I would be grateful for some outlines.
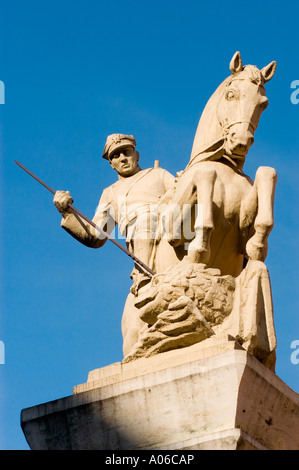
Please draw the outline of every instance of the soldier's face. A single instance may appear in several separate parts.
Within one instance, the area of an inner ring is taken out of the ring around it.
[[[138,166],[139,155],[133,146],[128,146],[128,147],[117,149],[109,158],[110,163],[113,169],[117,171],[119,175],[124,177],[133,175],[135,173]]]

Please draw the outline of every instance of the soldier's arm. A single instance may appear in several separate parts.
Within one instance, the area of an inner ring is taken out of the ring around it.
[[[93,248],[99,248],[104,245],[107,239],[103,234],[73,212],[69,205],[72,204],[73,200],[68,192],[62,191],[57,191],[53,201],[56,207],[62,215],[61,227],[65,230],[74,238],[86,246]],[[115,226],[116,222],[112,215],[113,215],[114,208],[108,199],[105,191],[104,190],[95,214],[92,220],[99,228],[110,234]]]

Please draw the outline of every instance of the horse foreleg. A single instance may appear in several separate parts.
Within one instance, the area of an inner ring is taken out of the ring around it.
[[[191,220],[191,208],[196,204],[196,188],[192,182],[192,178],[186,177],[187,175],[184,178],[179,180],[176,187],[175,192],[171,200],[162,214],[161,219],[161,237],[169,243],[173,247],[181,246],[185,241],[185,237],[184,226],[186,222]]]
[[[274,168],[268,167],[259,167],[257,171],[252,191],[253,191],[252,195],[249,198],[249,206],[251,206],[249,212],[253,212],[255,203],[255,213],[256,215],[253,223],[254,231],[254,235],[246,242],[246,253],[250,259],[264,261],[267,255],[268,245],[267,241],[274,224],[274,198],[277,179],[277,174]]]
[[[197,200],[197,213],[195,223],[194,225],[195,237],[190,243],[188,247],[188,257],[192,262],[208,264],[210,257],[210,241],[212,232],[214,228],[213,209],[213,200],[214,186],[216,178],[216,173],[214,169],[203,168],[195,172],[193,176],[192,183],[196,188]]]

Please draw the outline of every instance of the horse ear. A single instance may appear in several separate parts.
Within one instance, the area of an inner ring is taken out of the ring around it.
[[[263,68],[262,67],[261,72],[263,76],[265,82],[269,81],[273,76],[275,72],[276,68],[276,61],[272,61],[272,62]]]
[[[229,67],[232,74],[234,74],[243,70],[243,65],[240,53],[241,52],[237,51],[232,58]]]

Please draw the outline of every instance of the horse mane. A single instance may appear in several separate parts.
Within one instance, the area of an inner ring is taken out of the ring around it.
[[[262,73],[256,66],[250,65],[246,65],[241,71],[227,77],[217,88],[208,101],[203,111],[199,121],[195,136],[191,153],[190,160],[187,166],[188,167],[192,164],[202,161],[211,160],[217,160],[224,156],[225,153],[224,148],[225,139],[222,126],[220,124],[217,118],[217,106],[225,90],[231,83],[234,79],[247,79],[259,85],[263,85],[264,81]]]

